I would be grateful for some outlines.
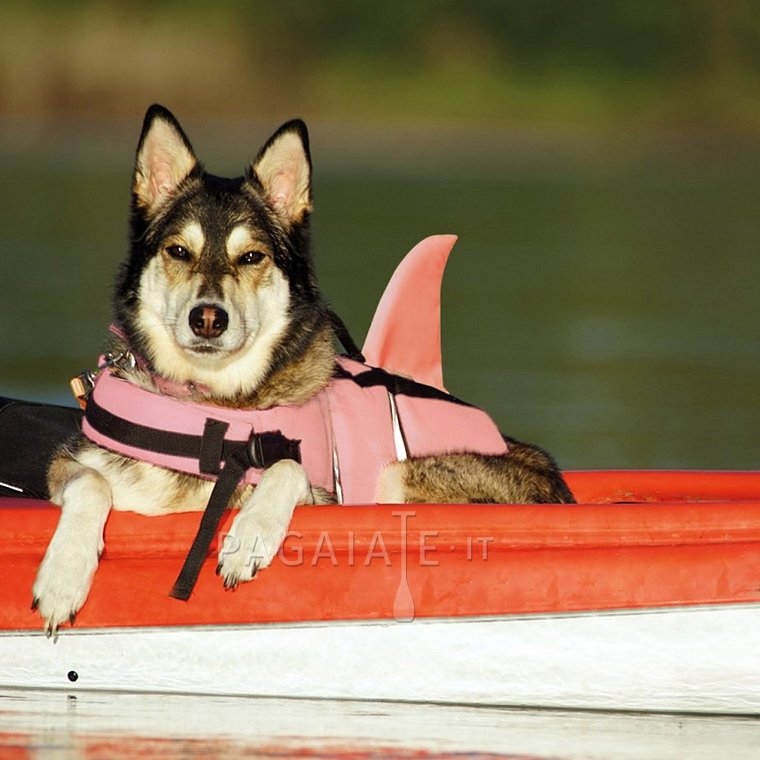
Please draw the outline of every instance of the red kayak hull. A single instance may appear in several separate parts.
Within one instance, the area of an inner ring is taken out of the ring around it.
[[[191,600],[183,603],[168,596],[198,526],[199,514],[191,512],[152,518],[128,512],[112,512],[106,525],[105,548],[88,600],[76,619],[76,628],[173,626],[518,615],[760,602],[760,472],[601,471],[566,473],[578,505],[384,505],[299,507],[280,555],[250,583],[226,592],[216,574],[216,547],[208,557]],[[44,502],[9,498],[0,500],[0,630],[38,630],[43,622],[30,608],[33,577],[57,523],[58,509]],[[229,516],[219,532],[229,528]]]

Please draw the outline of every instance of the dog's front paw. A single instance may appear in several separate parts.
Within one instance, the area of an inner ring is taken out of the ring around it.
[[[301,465],[292,460],[281,460],[266,470],[250,498],[243,506],[234,521],[220,548],[217,572],[223,579],[226,588],[235,588],[239,582],[250,581],[259,569],[266,568],[272,561],[285,537],[296,503],[310,503],[313,499],[306,472]]]
[[[85,551],[83,547],[69,547],[64,550],[54,550],[50,548],[42,562],[32,589],[33,595],[32,610],[38,610],[44,622],[44,629],[49,637],[56,635],[59,627],[67,621],[73,624],[75,617],[87,598],[98,562],[98,553]]]
[[[234,522],[229,533],[224,536],[222,546],[219,552],[217,572],[222,578],[225,588],[234,588],[241,582],[251,581],[259,569],[266,568],[275,556],[284,537],[287,525],[264,527],[250,515],[240,513]]]

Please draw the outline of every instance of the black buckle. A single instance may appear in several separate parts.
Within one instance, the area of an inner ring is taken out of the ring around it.
[[[249,440],[249,452],[253,468],[264,469],[283,459],[292,459],[301,464],[300,440],[290,439],[285,436],[279,431],[270,431],[261,433],[254,433]]]

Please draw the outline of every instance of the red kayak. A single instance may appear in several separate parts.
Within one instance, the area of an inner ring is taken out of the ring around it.
[[[56,524],[58,509],[46,503],[13,498],[0,501],[0,579],[4,600],[0,614],[1,686],[164,691],[281,696],[334,697],[643,710],[677,710],[760,714],[760,654],[755,642],[760,625],[760,472],[602,471],[566,473],[578,505],[346,505],[298,508],[285,544],[270,567],[233,592],[224,590],[215,572],[216,551],[213,547],[189,603],[167,596],[199,523],[198,512],[155,517],[113,511],[107,522],[104,553],[89,597],[73,628],[64,628],[55,644],[44,636],[40,617],[30,610],[32,580]]]

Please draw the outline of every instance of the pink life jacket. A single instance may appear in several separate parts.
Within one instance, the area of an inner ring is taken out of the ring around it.
[[[400,458],[464,452],[474,452],[497,455],[507,453],[506,444],[495,424],[486,413],[439,390],[344,357],[337,358],[335,378],[322,391],[300,406],[282,405],[265,410],[238,409],[206,405],[147,391],[117,377],[109,370],[100,371],[88,401],[82,431],[93,443],[126,456],[178,471],[211,478],[221,471],[226,451],[259,437],[263,442],[261,467],[250,467],[243,476],[245,483],[257,484],[264,467],[280,458],[296,458],[304,465],[312,484],[338,494],[340,502],[353,504],[374,503],[380,471],[387,464]]]

